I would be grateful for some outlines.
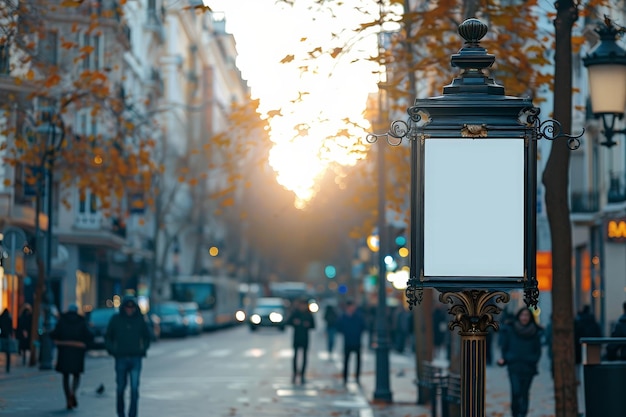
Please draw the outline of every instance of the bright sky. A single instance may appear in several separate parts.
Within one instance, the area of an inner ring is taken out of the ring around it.
[[[333,147],[332,151],[323,151],[324,141],[346,127],[355,141],[364,139],[366,134],[362,129],[349,128],[344,119],[359,123],[369,130],[369,124],[363,118],[368,93],[376,91],[377,76],[373,74],[378,68],[370,62],[352,62],[355,56],[368,56],[376,53],[376,37],[374,33],[350,48],[351,53],[334,60],[328,56],[307,62],[298,61],[298,57],[316,47],[328,45],[333,33],[339,35],[343,29],[354,29],[359,23],[372,20],[349,7],[334,8],[333,12],[339,14],[333,19],[330,12],[314,12],[307,9],[308,0],[298,0],[294,6],[277,5],[275,0],[203,0],[215,12],[225,12],[227,31],[235,36],[238,53],[237,64],[251,87],[253,98],[260,98],[262,113],[280,109],[282,116],[274,118],[271,123],[273,147],[270,156],[270,163],[276,171],[278,182],[296,195],[296,206],[302,207],[314,196],[315,182],[333,161],[347,166],[356,162],[342,147]],[[348,43],[355,43],[355,33],[346,30],[345,38]],[[289,64],[279,63],[288,55],[296,55],[296,61]],[[343,4],[363,6],[363,2],[358,0],[345,0]],[[308,71],[302,72],[298,67],[308,65]],[[371,13],[376,13],[376,5],[373,1]],[[300,134],[293,128],[301,124]],[[300,92],[308,92],[297,101]]]

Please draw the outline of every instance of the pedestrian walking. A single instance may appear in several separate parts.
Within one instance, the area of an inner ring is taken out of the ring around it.
[[[620,344],[609,344],[607,347],[607,360],[626,360],[626,345]],[[619,318],[611,333],[611,337],[626,337],[626,301],[623,304],[623,314]]]
[[[57,346],[57,359],[55,370],[63,375],[62,379],[63,389],[65,396],[67,409],[70,410],[78,406],[77,397],[78,389],[80,382],[80,374],[84,373],[85,355],[87,347],[93,340],[93,335],[88,327],[87,322],[83,316],[78,313],[78,308],[76,304],[71,304],[65,313],[61,314],[59,320],[56,325],[50,336]]]
[[[592,313],[589,305],[584,305],[582,309],[577,314],[574,321],[575,365],[576,363],[576,377],[579,384],[582,379],[582,347],[580,342],[581,338],[588,337],[601,337],[601,330],[600,326]]]
[[[18,342],[19,353],[22,359],[22,365],[25,365],[27,360],[27,353],[30,353],[32,322],[32,308],[30,304],[26,303],[22,307],[21,312],[18,318],[17,336]]]
[[[334,349],[335,340],[336,336],[338,314],[334,306],[328,303],[325,308],[324,318],[326,326],[327,345],[327,349],[329,356],[329,360],[331,357],[331,355]]]
[[[354,353],[356,358],[356,370],[355,377],[357,384],[360,384],[361,354],[361,341],[363,332],[367,329],[367,322],[357,309],[355,304],[351,300],[347,300],[344,313],[339,317],[338,324],[339,331],[343,334],[344,344],[343,369],[343,384],[346,385],[348,378],[348,368],[351,354]]]
[[[309,330],[315,329],[315,323],[313,315],[308,309],[308,303],[304,300],[295,300],[295,307],[286,323],[293,327],[293,347],[294,351],[292,371],[292,383],[296,384],[296,379],[299,374],[300,377],[300,383],[305,384],[305,376],[307,361],[309,341]],[[301,356],[301,366],[298,368],[298,357]]]
[[[401,305],[395,308],[395,310],[393,313],[393,326],[392,324],[394,339],[394,344],[395,350],[399,353],[404,353],[406,345],[406,341],[409,334],[409,330],[410,320],[409,321],[410,313]]]
[[[116,408],[118,417],[126,417],[125,409],[124,396],[127,384],[130,378],[130,404],[128,410],[128,417],[137,417],[138,407],[140,375],[142,366],[142,359],[146,356],[150,343],[150,331],[134,297],[130,296],[125,296],[122,301],[119,313],[113,315],[108,324],[105,336],[105,345],[107,352],[115,358],[116,388]]]
[[[542,328],[536,324],[534,316],[528,308],[522,308],[518,312],[511,324],[503,326],[500,340],[502,357],[498,361],[498,365],[502,366],[506,365],[509,376],[511,392],[511,405],[512,417],[526,417],[529,407],[529,393],[533,378],[538,372],[537,365],[541,355]]]
[[[1,350],[5,352],[6,364],[5,369],[7,373],[10,373],[11,362],[11,358],[14,330],[13,332],[12,318],[11,314],[6,307],[0,316],[0,344]]]
[[[601,337],[601,329],[599,324],[592,313],[589,305],[585,305],[578,313],[574,321],[575,354],[575,361],[576,365],[580,365],[582,362],[582,347],[580,341],[582,337]]]

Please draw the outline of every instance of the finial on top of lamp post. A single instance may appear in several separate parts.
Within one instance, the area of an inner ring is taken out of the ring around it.
[[[484,93],[492,95],[504,95],[504,87],[498,84],[482,71],[492,66],[495,61],[495,56],[487,53],[486,49],[480,46],[480,40],[488,33],[488,26],[476,18],[472,18],[464,21],[458,28],[458,32],[465,41],[465,45],[458,53],[451,56],[451,65],[462,70],[461,76],[453,80],[452,84],[444,87],[443,90],[444,95],[450,94],[467,93]]]

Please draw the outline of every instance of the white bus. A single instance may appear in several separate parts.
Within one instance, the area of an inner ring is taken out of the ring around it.
[[[229,326],[237,323],[235,316],[240,307],[240,301],[239,284],[236,280],[225,277],[201,276],[188,276],[186,277],[178,277],[171,284],[171,300],[179,302],[196,302],[203,319],[203,324],[204,330],[209,330]]]

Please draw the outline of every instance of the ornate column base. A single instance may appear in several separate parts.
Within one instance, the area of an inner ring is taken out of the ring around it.
[[[486,337],[489,326],[497,331],[499,327],[493,316],[501,312],[501,308],[496,303],[507,303],[510,298],[509,294],[501,291],[469,290],[458,292],[444,292],[440,294],[439,300],[446,304],[450,304],[449,313],[454,315],[454,319],[449,324],[449,330],[460,327],[461,348],[461,415],[465,417],[485,417],[486,356]]]

